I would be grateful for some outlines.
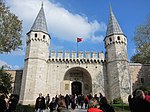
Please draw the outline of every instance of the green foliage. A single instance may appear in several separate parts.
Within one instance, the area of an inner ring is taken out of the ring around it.
[[[135,55],[131,57],[131,61],[133,62],[140,63],[145,63],[144,55],[143,57],[142,54],[135,54]]]
[[[137,27],[134,38],[135,43],[136,47],[136,50],[137,52],[131,59],[132,62],[137,62],[141,63],[146,64],[150,63],[150,15],[147,19],[146,23],[141,25]]]
[[[123,103],[123,99],[122,101],[121,97],[113,99],[113,104],[119,104]]]
[[[143,85],[138,88],[139,89],[145,91],[147,91],[150,95],[150,87]]]
[[[12,90],[12,84],[11,86],[12,82],[12,78],[10,73],[9,75],[8,73],[4,71],[4,67],[2,66],[0,69],[0,93],[9,94]]]
[[[113,104],[112,106],[114,107],[115,111],[116,112],[130,112],[130,109],[128,104]]]
[[[16,112],[36,112],[34,110],[34,106],[28,105],[23,105],[19,104],[18,106],[17,104]]]
[[[1,0],[0,1],[0,53],[9,52],[10,52],[17,49],[22,49],[21,45],[22,45],[21,35],[22,33],[22,21],[20,21],[16,15],[10,12],[9,8],[7,7],[6,7],[5,3]]]

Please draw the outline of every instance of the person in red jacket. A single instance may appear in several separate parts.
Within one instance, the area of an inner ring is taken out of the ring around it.
[[[98,101],[94,98],[90,100],[89,103],[89,107],[87,111],[88,112],[104,112],[101,110],[97,108],[100,108]]]
[[[148,100],[146,101],[150,102],[150,96],[146,90],[145,93],[145,100]]]
[[[85,110],[87,108],[89,100],[88,97],[89,96],[85,96],[84,100],[85,106]]]

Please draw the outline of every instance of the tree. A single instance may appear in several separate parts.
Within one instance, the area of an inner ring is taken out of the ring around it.
[[[150,16],[148,16],[146,23],[143,24],[137,27],[134,38],[135,43],[136,47],[136,49],[137,53],[133,56],[132,55],[131,61],[134,62],[138,62],[143,64],[147,64],[150,63]]]
[[[22,21],[20,21],[16,15],[10,12],[9,8],[7,7],[3,1],[4,0],[0,0],[0,52],[1,54],[5,52],[8,52],[6,53],[13,51],[17,49],[22,49],[22,42],[21,38],[22,30]]]
[[[12,82],[12,79],[11,74],[7,73],[4,69],[3,65],[0,69],[0,93],[8,94],[9,93],[12,91],[12,84],[11,86]]]

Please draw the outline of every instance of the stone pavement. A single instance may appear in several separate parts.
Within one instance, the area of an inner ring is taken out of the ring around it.
[[[87,109],[76,109],[74,110],[70,109],[71,112],[87,112]]]
[[[78,109],[78,108],[74,110],[70,109],[69,108],[70,112],[87,112],[87,109]],[[47,112],[51,112],[48,110],[44,111]],[[55,112],[55,111],[54,110],[54,112]]]
[[[87,109],[84,108],[86,106],[84,105],[83,105],[83,109],[81,109],[81,106],[78,106],[78,109],[77,106],[75,110],[72,110],[70,106],[68,107],[70,111],[71,112],[87,112]],[[45,112],[50,112],[49,108],[48,110],[44,111]],[[58,111],[53,111],[56,112]]]

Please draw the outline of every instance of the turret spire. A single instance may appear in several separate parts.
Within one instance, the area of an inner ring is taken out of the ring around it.
[[[42,2],[41,8],[34,22],[33,26],[32,26],[30,31],[41,31],[48,34],[47,25],[45,16],[43,7],[43,3]]]
[[[111,4],[110,6],[110,14],[108,24],[106,35],[107,36],[108,36],[112,34],[123,34],[123,33],[114,15],[112,9]]]

